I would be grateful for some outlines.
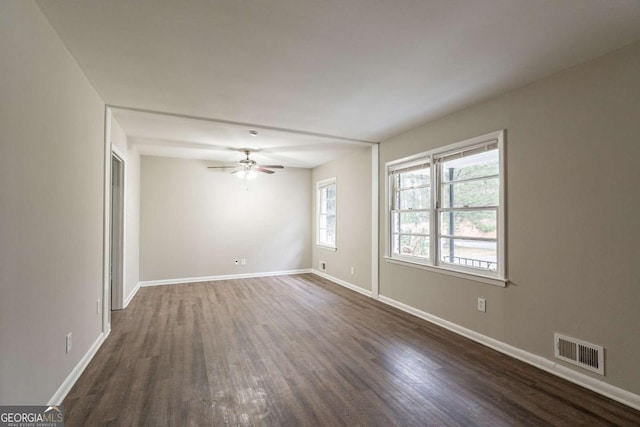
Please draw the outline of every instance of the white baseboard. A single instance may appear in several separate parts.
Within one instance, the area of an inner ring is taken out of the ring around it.
[[[297,270],[265,272],[240,274],[209,276],[200,277],[182,278],[158,280],[144,281],[138,283],[139,287],[179,284],[216,281],[249,278],[267,277],[272,276],[289,275],[311,273],[312,269],[301,269]]]
[[[597,379],[581,373],[550,360],[502,342],[420,310],[379,294],[379,301],[430,322],[512,357],[576,384],[638,410],[640,410],[640,395],[635,394]]]
[[[101,333],[89,349],[74,368],[48,402],[48,405],[61,405],[64,399],[86,368],[108,336],[110,331]]]
[[[360,293],[369,297],[373,296],[372,295],[371,291],[362,288],[358,286],[337,278],[315,269],[310,270],[312,273],[335,283],[349,289]]]
[[[141,282],[138,282],[130,294],[125,298],[123,309],[126,309],[127,307],[130,303],[137,293],[141,286]]]

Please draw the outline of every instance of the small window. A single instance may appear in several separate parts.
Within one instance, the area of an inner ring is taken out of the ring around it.
[[[336,211],[336,178],[331,178],[317,183],[317,205],[316,228],[316,245],[336,249],[336,226],[337,222]]]
[[[389,204],[388,254],[390,258],[442,269],[499,279],[506,280],[505,253],[504,181],[505,175],[503,163],[503,130],[387,164]]]

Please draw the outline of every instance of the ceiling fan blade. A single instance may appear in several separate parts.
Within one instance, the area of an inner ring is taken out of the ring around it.
[[[238,168],[237,168],[230,172],[231,174],[235,174],[242,171],[245,171],[245,168],[244,167],[240,167]]]
[[[237,166],[233,165],[228,165],[230,166],[210,166],[206,168],[234,168]]]
[[[257,165],[257,167],[262,168],[269,168],[284,169],[284,166],[280,165]]]
[[[267,169],[263,169],[262,167],[257,167],[253,169],[253,170],[269,174],[273,174],[275,172]]]

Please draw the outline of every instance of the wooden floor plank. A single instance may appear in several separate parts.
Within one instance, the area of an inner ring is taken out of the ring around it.
[[[142,288],[126,310],[112,313],[112,332],[64,401],[66,426],[103,425],[160,425],[333,426],[447,426],[640,425],[640,413],[434,325],[312,275],[295,275]]]

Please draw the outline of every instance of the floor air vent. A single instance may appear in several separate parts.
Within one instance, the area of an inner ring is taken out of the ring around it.
[[[555,341],[555,357],[588,370],[604,375],[604,347],[589,343],[573,338],[555,333],[554,335]]]

